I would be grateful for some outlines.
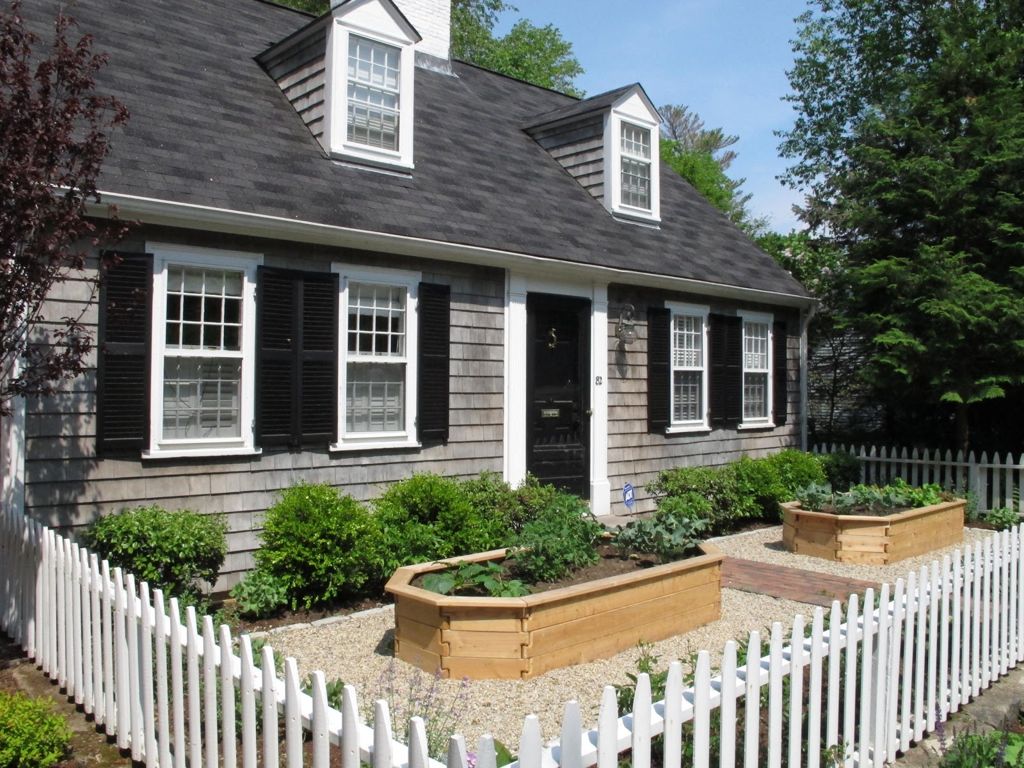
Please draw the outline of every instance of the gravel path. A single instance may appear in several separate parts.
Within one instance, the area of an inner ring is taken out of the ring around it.
[[[539,716],[545,740],[557,738],[565,701],[576,699],[580,704],[585,725],[595,725],[603,685],[627,682],[626,673],[634,670],[638,652],[632,648],[611,658],[554,671],[528,681],[438,681],[439,697],[446,705],[459,696],[461,714],[452,728],[465,736],[469,745],[475,744],[480,735],[489,732],[516,752],[524,718],[530,712]],[[276,630],[269,636],[270,645],[285,655],[296,657],[301,675],[320,668],[329,680],[338,678],[357,687],[364,710],[371,699],[385,697],[386,679],[393,678],[397,701],[403,702],[418,678],[421,691],[429,686],[433,677],[393,657],[390,650],[394,624],[392,607],[351,616],[335,623]],[[659,658],[659,670],[675,659],[684,659],[703,647],[712,651],[712,665],[717,665],[722,647],[728,639],[746,639],[750,630],[766,628],[775,620],[789,624],[796,613],[812,614],[813,606],[734,590],[722,590],[722,619],[688,633],[655,643],[653,651]]]
[[[892,565],[880,566],[840,563],[819,558],[787,552],[782,544],[782,526],[776,526],[710,540],[725,554],[731,557],[775,564],[844,577],[874,581],[894,583],[897,578],[905,577],[912,571],[918,571],[922,565],[929,566],[936,559],[940,561],[944,553],[953,553],[959,547],[955,546],[931,552],[919,557],[906,559]],[[990,530],[965,528],[964,543],[969,544],[986,539],[994,533]]]
[[[544,740],[557,738],[564,702],[575,698],[580,704],[585,725],[595,724],[603,685],[627,682],[626,673],[635,670],[638,649],[631,649],[608,659],[552,671],[529,681],[436,681],[438,698],[444,711],[455,710],[450,731],[461,732],[472,746],[483,733],[490,733],[516,752],[524,716],[531,713],[539,716]],[[333,623],[277,629],[270,634],[269,642],[275,649],[297,660],[301,675],[317,669],[324,671],[328,680],[340,679],[357,687],[365,715],[368,702],[386,696],[389,683],[400,712],[412,689],[421,696],[432,683],[432,677],[392,656],[393,606],[347,616]],[[702,647],[712,651],[712,665],[717,665],[723,644],[730,639],[746,639],[750,630],[767,628],[777,620],[790,625],[795,614],[813,615],[814,606],[730,589],[722,589],[722,619],[691,632],[655,643],[652,651],[660,658],[656,668],[665,668],[672,659],[685,659]],[[872,581],[894,581],[956,547],[888,566],[871,566],[842,564],[784,552],[780,526],[713,540],[726,555]],[[966,544],[990,536],[990,530],[966,529]]]

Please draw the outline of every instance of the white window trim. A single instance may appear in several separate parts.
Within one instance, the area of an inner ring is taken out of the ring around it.
[[[326,74],[325,93],[325,136],[330,153],[341,158],[374,165],[405,170],[414,170],[413,155],[414,98],[415,64],[414,41],[385,34],[353,24],[348,19],[336,19],[329,25],[325,70]],[[353,34],[374,42],[400,48],[399,112],[399,151],[372,147],[348,140],[348,72],[349,38]]]
[[[659,223],[660,218],[660,136],[657,123],[643,118],[636,114],[622,112],[612,108],[605,119],[605,134],[604,139],[607,161],[604,177],[605,199],[612,213],[628,218],[646,222]],[[621,198],[621,171],[623,154],[621,147],[622,126],[624,122],[650,131],[651,142],[650,179],[651,186],[650,199],[651,206],[649,210],[623,204]]]
[[[338,441],[329,447],[331,451],[343,451],[412,448],[421,447],[417,437],[418,316],[418,287],[422,278],[419,272],[349,265],[334,263],[331,270],[339,275],[338,388],[338,416],[337,429]],[[395,286],[406,288],[405,342],[406,390],[406,430],[391,432],[346,433],[346,420],[347,366],[348,358],[348,287],[350,282]]]
[[[261,451],[254,442],[256,318],[255,301],[257,267],[263,263],[263,254],[158,243],[147,243],[147,251],[153,254],[153,287],[151,317],[150,444],[142,458],[175,458],[213,456],[235,456],[258,455]],[[214,438],[195,440],[163,439],[163,412],[164,362],[166,351],[166,308],[167,268],[172,265],[215,268],[236,269],[243,273],[242,331],[241,339],[240,438]]]
[[[767,325],[767,335],[766,416],[758,419],[745,419],[738,425],[737,429],[761,429],[772,428],[774,424],[773,403],[773,370],[774,361],[773,326],[774,316],[770,313],[740,311],[736,314],[744,321],[741,330],[741,353],[743,357],[741,368],[741,413],[745,410],[743,400],[744,383],[747,370],[745,358],[745,325],[757,323]]]
[[[675,434],[706,431],[710,430],[709,415],[709,374],[708,370],[709,358],[709,306],[666,301],[664,306],[670,310],[670,331],[669,352],[670,356],[669,375],[669,426],[666,430],[666,434]],[[674,360],[675,316],[701,317],[702,325],[702,399],[703,411],[701,420],[695,420],[676,422],[671,419],[674,413],[674,375],[675,367]]]

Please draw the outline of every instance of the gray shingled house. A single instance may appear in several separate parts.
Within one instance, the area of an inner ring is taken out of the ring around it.
[[[140,222],[118,247],[119,263],[105,271],[101,299],[86,311],[101,341],[94,370],[55,397],[27,402],[22,431],[9,424],[8,448],[23,439],[24,463],[8,459],[30,513],[55,525],[79,525],[101,514],[144,502],[227,514],[231,530],[226,586],[249,564],[264,511],[278,491],[300,480],[329,483],[364,499],[384,484],[424,470],[465,477],[489,469],[516,483],[529,473],[588,497],[596,513],[623,512],[623,485],[635,485],[638,512],[651,507],[644,486],[660,469],[680,464],[712,464],[797,444],[801,433],[804,329],[812,301],[797,283],[659,160],[658,115],[638,83],[581,101],[449,59],[449,0],[345,0],[320,19],[258,0],[150,0],[127,13],[117,0],[79,0],[73,14],[111,58],[100,85],[129,105],[132,121],[117,136],[100,183],[104,206],[116,203],[122,218]],[[78,283],[68,283],[54,299],[53,312],[73,309],[89,299]],[[57,5],[50,0],[35,0],[25,10],[42,32]]]

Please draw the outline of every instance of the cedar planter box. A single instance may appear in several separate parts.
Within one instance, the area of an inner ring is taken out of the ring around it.
[[[443,570],[448,563],[498,561],[505,557],[506,549],[399,568],[385,587],[395,598],[395,656],[433,674],[438,669],[443,677],[481,679],[528,679],[553,669],[604,658],[634,646],[640,641],[654,641],[681,634],[720,617],[721,553],[705,543],[702,556],[518,598],[501,598],[440,595],[411,585],[412,580],[425,572]]]
[[[783,539],[785,547],[791,552],[843,562],[880,565],[892,563],[962,542],[966,501],[961,499],[884,516],[842,515],[805,510],[795,501],[782,504],[784,524]]]

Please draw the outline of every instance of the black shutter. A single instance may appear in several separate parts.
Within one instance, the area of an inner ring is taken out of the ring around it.
[[[709,317],[709,392],[710,420],[712,427],[733,427],[739,424],[742,418],[742,318],[713,314]]]
[[[647,394],[648,432],[654,434],[664,434],[670,423],[670,369],[671,349],[670,328],[671,318],[669,309],[657,307],[649,307],[647,311]]]
[[[450,356],[450,286],[420,282],[418,296],[418,343],[419,349],[417,395],[417,423],[418,439],[422,446],[446,444],[449,438]]]
[[[775,425],[784,425],[787,421],[787,405],[788,401],[787,384],[787,327],[785,322],[775,322],[773,326],[773,416]]]
[[[99,306],[97,390],[97,455],[102,457],[133,455],[147,447],[149,439],[150,351],[152,277],[152,257],[149,253],[102,253],[104,267],[101,279]]]
[[[336,274],[310,273],[260,266],[258,273],[257,306],[256,417],[257,443],[263,447],[286,446],[293,448],[336,440],[337,408],[337,323],[338,283]]]

